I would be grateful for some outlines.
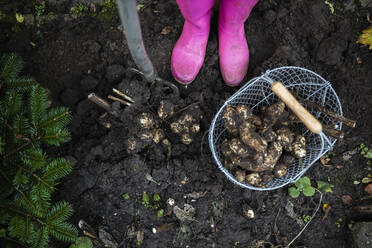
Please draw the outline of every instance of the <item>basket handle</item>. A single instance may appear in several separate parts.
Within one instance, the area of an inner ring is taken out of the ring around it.
[[[288,106],[304,124],[311,132],[318,134],[323,131],[322,130],[322,124],[307,110],[306,110],[286,88],[281,82],[277,81],[272,84],[271,88],[274,93]]]

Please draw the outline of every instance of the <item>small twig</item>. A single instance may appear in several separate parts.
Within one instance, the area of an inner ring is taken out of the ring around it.
[[[356,126],[356,121],[348,119],[330,110],[326,107],[305,99],[301,97],[296,94],[296,98],[305,104],[309,106],[313,107],[319,111],[339,121],[340,121],[346,125],[353,128]]]
[[[162,226],[152,228],[152,232],[155,234],[165,231],[173,227],[177,226],[177,223],[175,222],[171,222],[173,223],[168,223],[161,225]]]
[[[315,211],[308,222],[306,224],[302,229],[295,237],[296,238],[292,239],[286,247],[290,247],[290,246],[304,231],[311,222],[319,210],[322,202],[323,194],[322,192],[317,189],[315,189],[319,194],[320,192],[320,199],[317,207]]]
[[[327,135],[336,139],[343,139],[344,137],[344,132],[340,130],[332,128],[333,127],[323,125],[323,132]]]
[[[93,93],[91,93],[88,95],[88,99],[104,109],[108,112],[116,117],[118,117],[118,114],[114,111],[112,109],[110,104],[103,99]]]
[[[200,104],[200,102],[195,102],[193,103],[192,103],[185,107],[175,112],[173,115],[174,116],[188,109],[189,108],[194,106]]]
[[[109,95],[108,98],[112,100],[117,101],[125,105],[130,106],[133,104],[119,98],[115,97],[111,95]]]
[[[113,92],[124,98],[130,102],[133,103],[136,101],[132,100],[134,99],[130,97],[117,89],[113,88]]]

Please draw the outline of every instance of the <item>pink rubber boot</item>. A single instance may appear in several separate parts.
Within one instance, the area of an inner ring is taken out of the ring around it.
[[[249,60],[249,51],[244,30],[244,23],[248,17],[252,9],[259,0],[220,0],[219,5],[219,22],[218,26],[219,36],[219,45],[220,67],[223,78],[226,84],[233,86],[237,86],[243,79],[247,71]]]
[[[194,80],[203,64],[210,27],[210,19],[213,5],[215,0],[177,0],[177,3],[185,20],[182,33],[173,50],[171,60],[171,68],[174,78],[179,82],[183,84],[189,84]]]

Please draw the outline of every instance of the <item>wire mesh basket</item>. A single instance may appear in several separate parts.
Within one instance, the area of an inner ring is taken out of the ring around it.
[[[309,131],[304,124],[299,124],[299,130],[306,139],[306,148],[307,154],[305,158],[295,160],[292,164],[288,166],[286,175],[281,178],[275,178],[271,181],[265,184],[264,188],[258,187],[242,182],[238,182],[234,176],[222,165],[221,158],[220,143],[228,136],[221,117],[224,110],[227,105],[246,105],[252,109],[253,113],[258,113],[260,106],[267,106],[279,101],[279,98],[272,92],[271,87],[272,83],[279,80],[288,90],[295,91],[299,97],[317,103],[342,116],[342,108],[338,97],[330,83],[317,74],[309,70],[298,67],[281,67],[271,70],[269,70],[264,74],[251,80],[226,101],[217,113],[211,124],[209,134],[209,143],[212,154],[219,168],[227,177],[231,181],[241,187],[254,190],[274,190],[296,181],[323,155],[331,149],[337,140],[321,132],[317,134]],[[334,119],[319,111],[314,108],[307,107],[307,110],[312,114],[324,125],[336,127],[340,131],[342,127],[342,122]]]

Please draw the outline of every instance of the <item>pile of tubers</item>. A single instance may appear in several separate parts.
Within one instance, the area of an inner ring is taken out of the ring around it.
[[[226,168],[235,172],[236,179],[240,182],[245,182],[258,187],[263,187],[275,177],[280,178],[285,176],[287,172],[287,166],[293,163],[296,158],[299,159],[306,156],[306,139],[301,135],[290,130],[291,125],[297,117],[288,113],[285,108],[285,105],[281,100],[273,105],[260,107],[260,116],[253,114],[250,108],[245,105],[234,106],[230,105],[226,106],[222,115],[222,120],[230,138],[225,138],[220,145],[220,150],[223,155],[223,163]]]
[[[181,140],[182,143],[188,145],[193,141],[194,136],[200,132],[200,121],[203,117],[202,111],[201,111],[199,105],[195,105],[183,114],[175,121],[170,124],[170,125],[172,132],[180,136]]]
[[[135,153],[143,148],[148,146],[153,143],[158,144],[165,138],[165,133],[163,129],[159,128],[157,123],[155,119],[151,114],[146,112],[142,112],[136,119],[136,123],[138,124],[138,130],[134,137],[130,137],[127,141],[127,151],[131,153]]]
[[[153,144],[157,144],[161,143],[166,144],[169,142],[166,138],[165,132],[161,127],[165,123],[169,123],[169,119],[174,119],[176,120],[170,123],[170,129],[181,138],[181,142],[187,145],[192,143],[193,139],[200,131],[200,121],[203,117],[203,114],[198,104],[189,105],[184,113],[176,119],[175,105],[170,100],[161,100],[157,112],[157,117],[155,114],[144,112],[135,117],[135,127],[132,134],[126,142],[127,153],[138,153],[143,149]]]

